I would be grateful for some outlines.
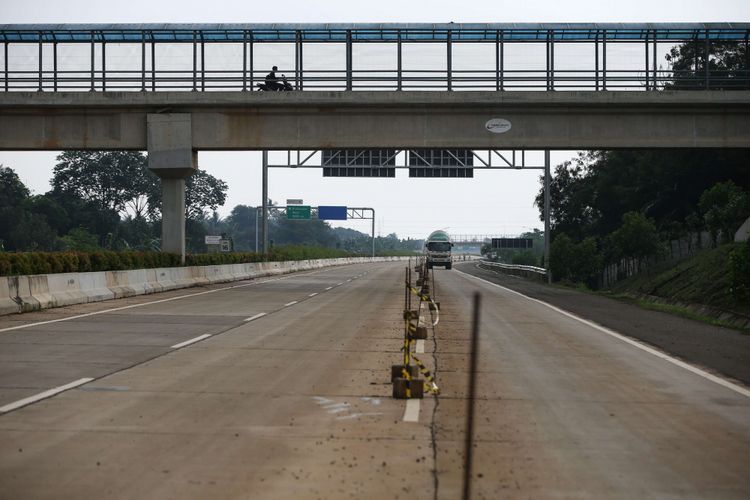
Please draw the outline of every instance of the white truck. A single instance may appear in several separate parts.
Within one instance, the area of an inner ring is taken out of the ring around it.
[[[444,231],[439,230],[431,233],[425,242],[425,252],[427,260],[427,265],[430,269],[436,266],[442,266],[448,269],[452,269],[452,263],[451,250],[453,246],[449,235]]]

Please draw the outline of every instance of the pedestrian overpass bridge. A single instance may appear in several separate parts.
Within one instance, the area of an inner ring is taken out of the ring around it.
[[[184,179],[195,170],[198,150],[278,150],[383,148],[548,149],[679,148],[750,148],[750,69],[748,43],[750,24],[447,24],[387,25],[0,25],[3,62],[0,74],[0,150],[124,149],[149,151],[149,166],[162,178],[164,199],[162,249],[184,253]],[[278,64],[297,90],[290,92],[252,91],[271,66]],[[744,52],[745,66],[727,69],[717,63],[717,54],[728,47]],[[691,56],[671,68],[665,55],[678,46]]]

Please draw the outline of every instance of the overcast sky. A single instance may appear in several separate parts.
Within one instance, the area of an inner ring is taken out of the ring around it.
[[[350,22],[750,22],[750,0],[708,0],[538,1],[474,0],[470,2],[435,0],[380,0],[376,2],[329,0],[228,1],[216,0],[130,0],[123,2],[72,0],[0,0],[0,23],[176,23]],[[377,212],[376,231],[381,234],[395,232],[400,236],[423,237],[433,229],[444,228],[455,234],[516,234],[541,225],[533,199],[539,188],[538,171],[476,171],[474,179],[409,179],[403,170],[397,171],[397,179],[324,179],[318,169],[304,170],[274,169],[270,173],[269,193],[271,198],[283,202],[288,198],[301,198],[311,205],[373,206]],[[199,166],[229,183],[228,203],[218,212],[225,216],[235,204],[260,204],[260,154],[256,152],[203,152],[199,154]],[[24,182],[36,193],[47,192],[56,153],[44,152],[0,152],[0,163],[16,170]],[[347,226],[369,233],[369,221],[351,221]],[[574,152],[552,152],[553,165],[570,157]]]

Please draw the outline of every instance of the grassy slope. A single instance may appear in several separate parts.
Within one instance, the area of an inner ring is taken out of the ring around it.
[[[645,294],[682,302],[708,305],[750,316],[750,304],[738,304],[729,293],[728,259],[730,253],[737,248],[738,244],[727,244],[714,249],[704,250],[692,258],[684,260],[676,264],[664,263],[637,275],[617,283],[610,291],[615,294]]]

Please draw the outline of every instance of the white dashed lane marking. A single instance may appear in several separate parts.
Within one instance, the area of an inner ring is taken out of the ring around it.
[[[176,349],[195,343],[208,338],[212,336],[211,334],[206,334],[199,336],[189,340],[171,346],[171,348]]]

